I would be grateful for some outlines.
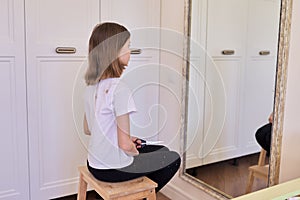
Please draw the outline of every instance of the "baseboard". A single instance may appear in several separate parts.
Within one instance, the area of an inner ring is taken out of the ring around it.
[[[193,200],[194,198],[187,193],[185,192],[180,188],[175,186],[174,184],[170,183],[166,185],[160,192],[164,194],[166,196],[172,200]]]

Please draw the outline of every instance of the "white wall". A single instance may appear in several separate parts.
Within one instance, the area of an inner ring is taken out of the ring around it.
[[[292,179],[300,177],[300,172],[299,168],[300,164],[300,157],[298,153],[300,152],[300,144],[299,146],[300,138],[300,104],[299,106],[300,98],[299,80],[300,72],[300,34],[300,0],[294,0],[293,7],[292,21],[291,40],[288,69],[287,83],[286,104],[284,116],[284,125],[282,147],[282,151],[280,175],[280,182],[284,182]]]

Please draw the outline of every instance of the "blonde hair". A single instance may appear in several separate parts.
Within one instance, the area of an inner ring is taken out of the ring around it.
[[[85,80],[87,85],[93,85],[99,82],[100,80],[108,78],[120,77],[125,67],[121,65],[120,66],[118,56],[121,49],[130,37],[130,33],[124,26],[114,23],[103,23],[96,26],[93,31],[89,40],[89,51],[88,60],[89,62],[87,70],[85,74]]]

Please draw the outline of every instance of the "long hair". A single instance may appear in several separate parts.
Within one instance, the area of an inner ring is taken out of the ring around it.
[[[85,80],[87,85],[93,85],[99,82],[100,80],[108,78],[120,77],[125,67],[119,64],[118,56],[121,49],[130,37],[130,33],[124,26],[114,23],[107,22],[97,25],[94,29],[89,40],[89,53],[88,58],[89,64],[85,76]]]

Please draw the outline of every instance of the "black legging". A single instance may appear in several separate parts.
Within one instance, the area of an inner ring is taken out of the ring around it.
[[[111,182],[120,182],[134,179],[139,177],[146,176],[158,184],[156,191],[157,192],[166,185],[175,174],[179,168],[181,161],[179,154],[173,151],[170,151],[167,147],[156,145],[148,145],[144,147],[139,149],[138,149],[140,154],[134,157],[134,160],[132,164],[126,167],[118,169],[97,169],[90,167],[88,161],[87,164],[88,168],[95,178],[102,181]]]
[[[269,123],[259,128],[255,134],[256,139],[260,146],[265,150],[266,150],[268,157],[270,154],[271,138],[272,127],[272,123]]]

